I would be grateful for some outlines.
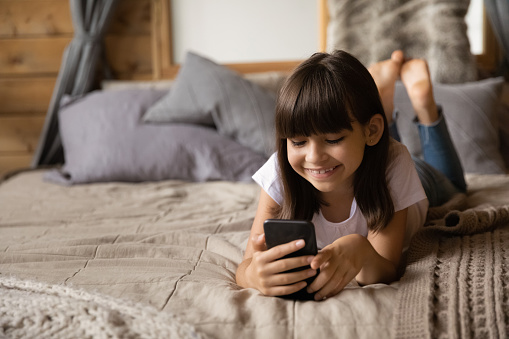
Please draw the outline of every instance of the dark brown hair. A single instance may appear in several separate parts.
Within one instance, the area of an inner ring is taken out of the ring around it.
[[[287,138],[317,134],[337,133],[344,129],[353,130],[352,121],[356,121],[365,126],[375,114],[381,114],[384,120],[384,132],[379,142],[373,146],[366,146],[362,162],[354,176],[354,193],[358,206],[365,217],[370,230],[378,231],[388,224],[394,213],[394,206],[387,186],[386,173],[390,142],[387,123],[376,85],[368,70],[353,56],[343,51],[336,51],[330,54],[324,53],[316,53],[297,67],[282,87],[277,100],[275,122],[279,169],[284,191],[283,203],[276,212],[279,218],[290,219],[310,220],[325,202],[320,199],[319,191],[292,169],[287,157]]]

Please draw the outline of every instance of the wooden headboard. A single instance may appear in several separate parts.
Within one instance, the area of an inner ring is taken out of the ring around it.
[[[68,0],[0,0],[0,175],[10,170],[29,165],[38,141],[60,66],[63,51],[72,39],[73,29]],[[124,80],[148,80],[174,78],[179,66],[174,63],[172,48],[171,13],[171,0],[120,0],[105,40],[106,54],[116,78]],[[282,62],[270,62],[231,64],[227,66],[241,73],[259,72],[277,70],[292,70],[301,60],[290,60]],[[485,24],[485,54],[477,57],[482,68],[495,69],[498,62],[499,54],[494,36],[488,24]],[[325,50],[328,18],[327,0],[316,0],[319,14],[319,50]]]

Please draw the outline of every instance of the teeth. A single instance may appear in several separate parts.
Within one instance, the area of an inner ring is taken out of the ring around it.
[[[309,171],[315,174],[324,174],[328,172],[333,170],[336,167],[332,167],[334,168],[331,168],[323,170],[315,170],[309,169]]]

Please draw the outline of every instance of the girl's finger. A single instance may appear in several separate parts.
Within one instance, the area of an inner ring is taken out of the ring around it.
[[[307,269],[305,270],[288,273],[283,273],[274,275],[267,279],[268,285],[277,286],[291,285],[312,277],[318,273],[312,269]]]
[[[306,287],[306,285],[307,285],[305,281],[300,281],[300,282],[290,285],[280,286],[276,286],[268,288],[264,291],[261,291],[263,294],[273,296],[279,296],[288,295],[296,292]]]
[[[266,251],[265,251],[264,255],[266,256],[267,260],[267,262],[274,261],[281,258],[302,248],[305,246],[305,241],[301,239],[300,239],[288,243],[276,246]]]
[[[323,269],[322,265],[326,263],[330,260],[332,256],[332,252],[328,250],[322,250],[316,255],[310,265],[312,269],[319,269],[317,268]]]
[[[337,294],[338,293],[346,287],[355,277],[356,273],[354,272],[350,272],[350,273],[346,275],[337,287],[337,291],[334,293],[333,291],[333,295]]]
[[[327,269],[320,270],[320,272],[314,281],[308,286],[307,291],[309,293],[313,293],[322,289],[325,285],[332,277],[334,273],[334,270],[325,268]]]
[[[264,233],[260,234],[254,234],[251,238],[253,246],[254,251],[264,251],[266,250],[265,237]]]
[[[345,272],[335,271],[331,279],[319,290],[316,292],[315,296],[315,300],[323,300],[324,297],[328,297],[334,295],[333,291],[340,286],[343,281],[345,277]]]
[[[302,256],[300,257],[296,257],[281,259],[268,263],[266,265],[265,269],[268,274],[276,274],[281,273],[297,268],[308,266],[314,256]]]
[[[337,294],[345,288],[348,283],[354,279],[355,275],[354,271],[351,270],[346,272],[343,276],[338,275],[336,284],[331,284],[332,288],[327,288],[325,287],[321,290],[316,293],[319,295],[316,299],[317,300],[322,300],[324,296],[325,297],[331,297]]]

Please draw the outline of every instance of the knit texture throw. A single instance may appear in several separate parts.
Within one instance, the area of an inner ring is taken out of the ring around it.
[[[394,316],[394,337],[402,338],[507,338],[509,334],[509,323],[506,317],[509,311],[509,205],[495,207],[491,206],[483,206],[461,212],[452,211],[419,232],[414,238],[409,250],[407,266],[398,291],[398,300]]]
[[[142,338],[205,338],[202,334],[198,333],[193,326],[183,322],[168,312],[161,312],[152,307],[122,300],[61,285],[51,285],[43,283],[17,279],[10,277],[0,277],[0,338]]]

